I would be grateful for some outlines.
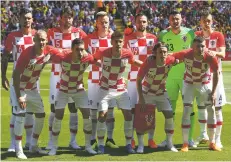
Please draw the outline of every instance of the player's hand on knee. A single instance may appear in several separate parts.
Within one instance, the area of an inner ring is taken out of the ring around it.
[[[18,101],[21,109],[25,109],[26,107],[26,96],[22,96],[24,97],[19,97]]]

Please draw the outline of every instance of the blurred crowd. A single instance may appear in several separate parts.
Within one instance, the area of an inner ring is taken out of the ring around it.
[[[211,1],[213,0],[205,1],[180,1],[182,0],[174,1],[147,1],[143,0],[137,1],[129,0],[131,1],[113,1],[115,0],[105,1],[101,0],[95,1],[50,1],[46,0],[40,1],[28,1],[1,1],[1,40],[4,40],[7,33],[19,29],[19,21],[18,14],[21,7],[29,7],[33,12],[34,19],[33,28],[38,29],[46,29],[57,26],[59,25],[60,13],[63,7],[69,6],[72,8],[75,14],[73,24],[73,26],[82,28],[86,33],[90,33],[94,31],[95,19],[95,13],[100,10],[108,12],[110,20],[110,27],[115,31],[116,26],[113,20],[116,18],[122,19],[124,27],[133,27],[135,19],[134,20],[136,14],[142,11],[149,17],[149,26],[148,31],[157,35],[162,30],[169,26],[168,17],[170,12],[174,9],[176,9],[182,13],[183,20],[182,25],[196,30],[200,30],[199,20],[200,18],[200,11],[204,9],[209,9],[214,17],[214,27],[217,31],[221,31],[225,35],[226,41],[227,49],[231,50],[231,9],[231,1]]]

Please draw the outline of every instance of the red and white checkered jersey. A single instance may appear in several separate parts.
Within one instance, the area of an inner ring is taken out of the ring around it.
[[[193,51],[192,49],[188,49],[180,52],[174,53],[172,56],[176,58],[176,59],[183,60],[185,64],[186,70],[185,69],[184,80],[185,82],[191,84],[206,84],[210,83],[211,79],[211,76],[210,67],[212,71],[217,71],[218,69],[218,61],[216,57],[213,57],[205,51],[203,59],[199,60],[196,60],[194,56]]]
[[[7,37],[5,43],[5,51],[6,49],[9,53],[10,52],[12,51],[14,62],[14,67],[16,66],[17,60],[23,51],[27,48],[33,45],[34,44],[33,39],[34,36],[36,32],[36,30],[32,30],[30,34],[26,35],[25,35],[20,31],[11,32]]]
[[[91,54],[95,54],[99,49],[102,50],[111,47],[111,34],[108,34],[106,37],[102,38],[98,36],[97,31],[90,34],[89,34],[85,40],[85,49],[89,49],[88,50]],[[91,66],[90,64],[90,69],[88,77],[88,80],[92,82],[93,83],[99,83],[99,81],[101,73],[101,68],[93,64]]]
[[[225,40],[224,36],[221,32],[213,31],[210,35],[209,37],[205,38],[206,42],[206,48],[207,48],[212,51],[218,51],[217,47],[218,48],[221,47],[225,47]],[[218,59],[219,67],[219,71],[222,71],[222,67],[221,58],[216,58]],[[197,31],[196,30],[195,35],[199,36],[203,36],[203,32],[201,31]]]
[[[99,60],[100,59],[101,60],[102,70],[102,74],[100,78],[100,84],[99,84],[102,89],[116,91],[124,91],[126,88],[126,84],[123,78],[123,74],[128,63],[132,64],[134,61],[134,57],[131,51],[128,49],[123,48],[121,54],[121,56],[119,57],[112,56],[112,47],[111,47],[101,51],[103,50],[99,50],[96,54],[93,55],[95,59]]]
[[[63,33],[60,28],[53,28],[49,29],[47,33],[48,37],[48,40],[54,47],[66,49],[69,48],[71,48],[72,41],[77,38],[85,39],[87,36],[85,32],[82,29],[73,27],[72,28],[70,33]],[[59,75],[61,69],[59,64],[52,64],[52,69],[51,69],[54,74],[55,75]]]
[[[168,63],[168,65],[158,66],[157,66],[156,62],[156,58],[154,55],[150,55],[145,61],[139,69],[137,77],[144,78],[143,82],[142,83],[142,89],[145,94],[158,95],[163,95],[165,91],[166,93],[166,88],[165,86],[168,73],[171,68],[173,63],[175,62],[174,59],[170,60]],[[169,58],[171,57],[166,57]]]
[[[134,33],[130,35],[125,37],[124,48],[128,48],[133,52],[135,59],[143,61],[145,61],[148,56],[152,54],[152,50],[154,46],[157,42],[157,38],[155,35],[147,33],[147,34],[145,37],[139,38],[136,36],[136,33]],[[132,64],[128,74],[128,79],[131,81],[136,81],[137,76],[139,68],[139,67],[133,65]]]
[[[74,62],[73,63],[71,53],[72,53],[71,49],[65,49],[60,52],[59,48],[55,50],[57,51],[53,50],[51,52],[55,57],[52,58],[52,62],[60,64],[62,69],[61,74],[60,81],[60,85],[59,90],[64,92],[65,93],[73,94],[74,93],[84,90],[83,78],[83,74],[89,65],[89,62],[81,62],[81,60]],[[84,56],[83,60],[85,58]]]
[[[16,69],[19,70],[20,74],[20,89],[23,90],[30,90],[38,88],[36,83],[40,76],[40,74],[45,65],[50,62],[50,57],[51,57],[48,51],[46,50],[45,49],[42,55],[36,56],[35,53],[34,46],[31,46],[29,47],[23,51],[18,59],[16,66]]]

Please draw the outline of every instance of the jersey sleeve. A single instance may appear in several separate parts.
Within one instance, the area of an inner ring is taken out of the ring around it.
[[[84,41],[87,37],[87,34],[81,29],[79,29],[80,31],[80,39],[81,37]]]
[[[105,56],[107,49],[103,50],[96,50],[98,51],[94,54],[93,55],[94,59],[97,60],[101,60],[104,54]]]
[[[165,60],[165,65],[171,65],[175,63],[176,59],[176,58],[171,55],[168,55],[166,59]]]
[[[148,59],[150,59],[149,56],[141,66],[138,72],[137,77],[144,78],[150,68],[151,60]]]
[[[223,34],[221,33],[220,32],[217,36],[217,38],[218,36],[217,47],[225,47],[225,39]]]
[[[195,39],[195,34],[193,30],[191,30],[187,33],[190,35],[191,39],[190,45],[194,44],[193,43],[194,37]]]
[[[9,52],[11,52],[13,48],[13,45],[14,37],[12,33],[10,33],[7,37],[5,43],[5,50]]]
[[[160,42],[163,42],[163,37],[165,33],[163,32],[165,31],[161,31],[159,34],[159,37],[158,38]]]
[[[218,70],[218,66],[219,66],[218,62],[217,57],[214,57],[210,55],[207,53],[206,53],[205,57],[206,55],[205,59],[207,63],[208,61],[208,65],[209,64],[212,71],[214,72]]]
[[[23,73],[23,72],[28,64],[30,60],[31,57],[30,56],[31,48],[28,48],[22,52],[17,61],[16,68],[20,73],[20,74]]]
[[[123,48],[129,48],[128,43],[128,36],[125,36],[124,39],[124,43]]]
[[[84,43],[85,51],[86,49],[89,53],[90,52],[88,48],[89,46],[89,42],[90,40],[88,36],[84,39]]]
[[[46,48],[47,52],[51,54],[51,59],[52,63],[60,63],[63,58],[64,60],[65,52],[65,51],[61,49],[53,47],[53,46],[48,45],[47,47],[46,45]]]

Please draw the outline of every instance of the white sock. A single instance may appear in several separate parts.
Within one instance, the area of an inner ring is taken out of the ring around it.
[[[151,129],[148,133],[148,138],[149,140],[153,140],[154,136],[154,134],[155,128]]]
[[[91,135],[92,131],[91,133],[92,127],[92,123],[91,119],[83,119],[83,126],[84,124],[83,128],[85,135],[85,146],[86,148],[91,147]]]
[[[95,140],[96,138],[97,124],[97,110],[91,109],[91,113],[92,127],[92,133],[91,140]]]
[[[22,148],[22,142],[21,144],[23,131],[25,117],[20,116],[16,116],[15,121],[14,128],[15,138],[15,142],[16,152],[24,150]]]
[[[70,127],[71,138],[70,143],[77,141],[76,140],[76,136],[78,128],[78,117],[77,113],[70,113],[69,127]]]
[[[103,145],[104,147],[104,138],[106,131],[106,123],[104,122],[102,123],[98,121],[97,124],[98,128],[97,129],[98,143],[98,145]]]
[[[54,118],[54,121],[52,127],[52,141],[53,145],[57,147],[58,145],[58,138],[61,128],[61,121],[63,121],[56,118]]]
[[[215,139],[216,123],[217,123],[216,118],[215,111],[215,107],[211,105],[209,105],[207,106],[208,116],[208,122],[207,120],[208,126],[208,131],[209,139],[211,143],[215,143]]]
[[[172,139],[174,131],[174,123],[173,118],[167,118],[169,119],[165,119],[165,131],[167,136],[167,140],[172,144]]]
[[[33,130],[33,137],[31,143],[32,146],[38,145],[37,144],[39,136],[40,135],[44,125],[44,118],[35,118],[35,122]]]
[[[49,121],[48,119],[49,129],[49,142],[51,140],[52,136],[52,125],[55,117],[55,113],[51,112],[50,111]]]
[[[207,120],[208,114],[206,109],[198,109],[198,118],[200,126],[200,134],[202,135],[206,135],[207,133],[207,128],[206,130],[207,126]]]
[[[108,109],[106,122],[107,130],[107,135],[108,139],[113,139],[113,134],[115,122],[114,113],[114,109]]]
[[[144,138],[143,140],[144,135],[142,134],[143,135],[138,134],[140,135],[137,134],[138,140],[138,145],[144,147]]]
[[[190,115],[192,111],[192,107],[191,103],[190,105],[186,105],[185,103],[184,107],[182,121],[182,125],[183,141],[184,143],[188,143],[189,131],[191,125],[189,124],[191,123],[190,119]]]
[[[223,119],[222,110],[221,109],[215,112],[216,114],[217,123],[216,127],[216,131],[215,136],[216,142],[221,142],[221,138],[220,140],[222,128],[223,123]]]
[[[14,128],[15,120],[16,116],[12,114],[11,116],[10,125],[10,132],[11,144],[13,144],[14,146],[15,142],[15,137]]]
[[[133,129],[133,125],[132,121],[124,121],[124,132],[126,140],[126,145],[131,144],[132,133]]]
[[[26,113],[25,116],[25,120],[24,127],[26,131],[26,143],[30,143],[29,144],[31,143],[32,135],[33,130],[34,120],[33,114],[30,114]]]

